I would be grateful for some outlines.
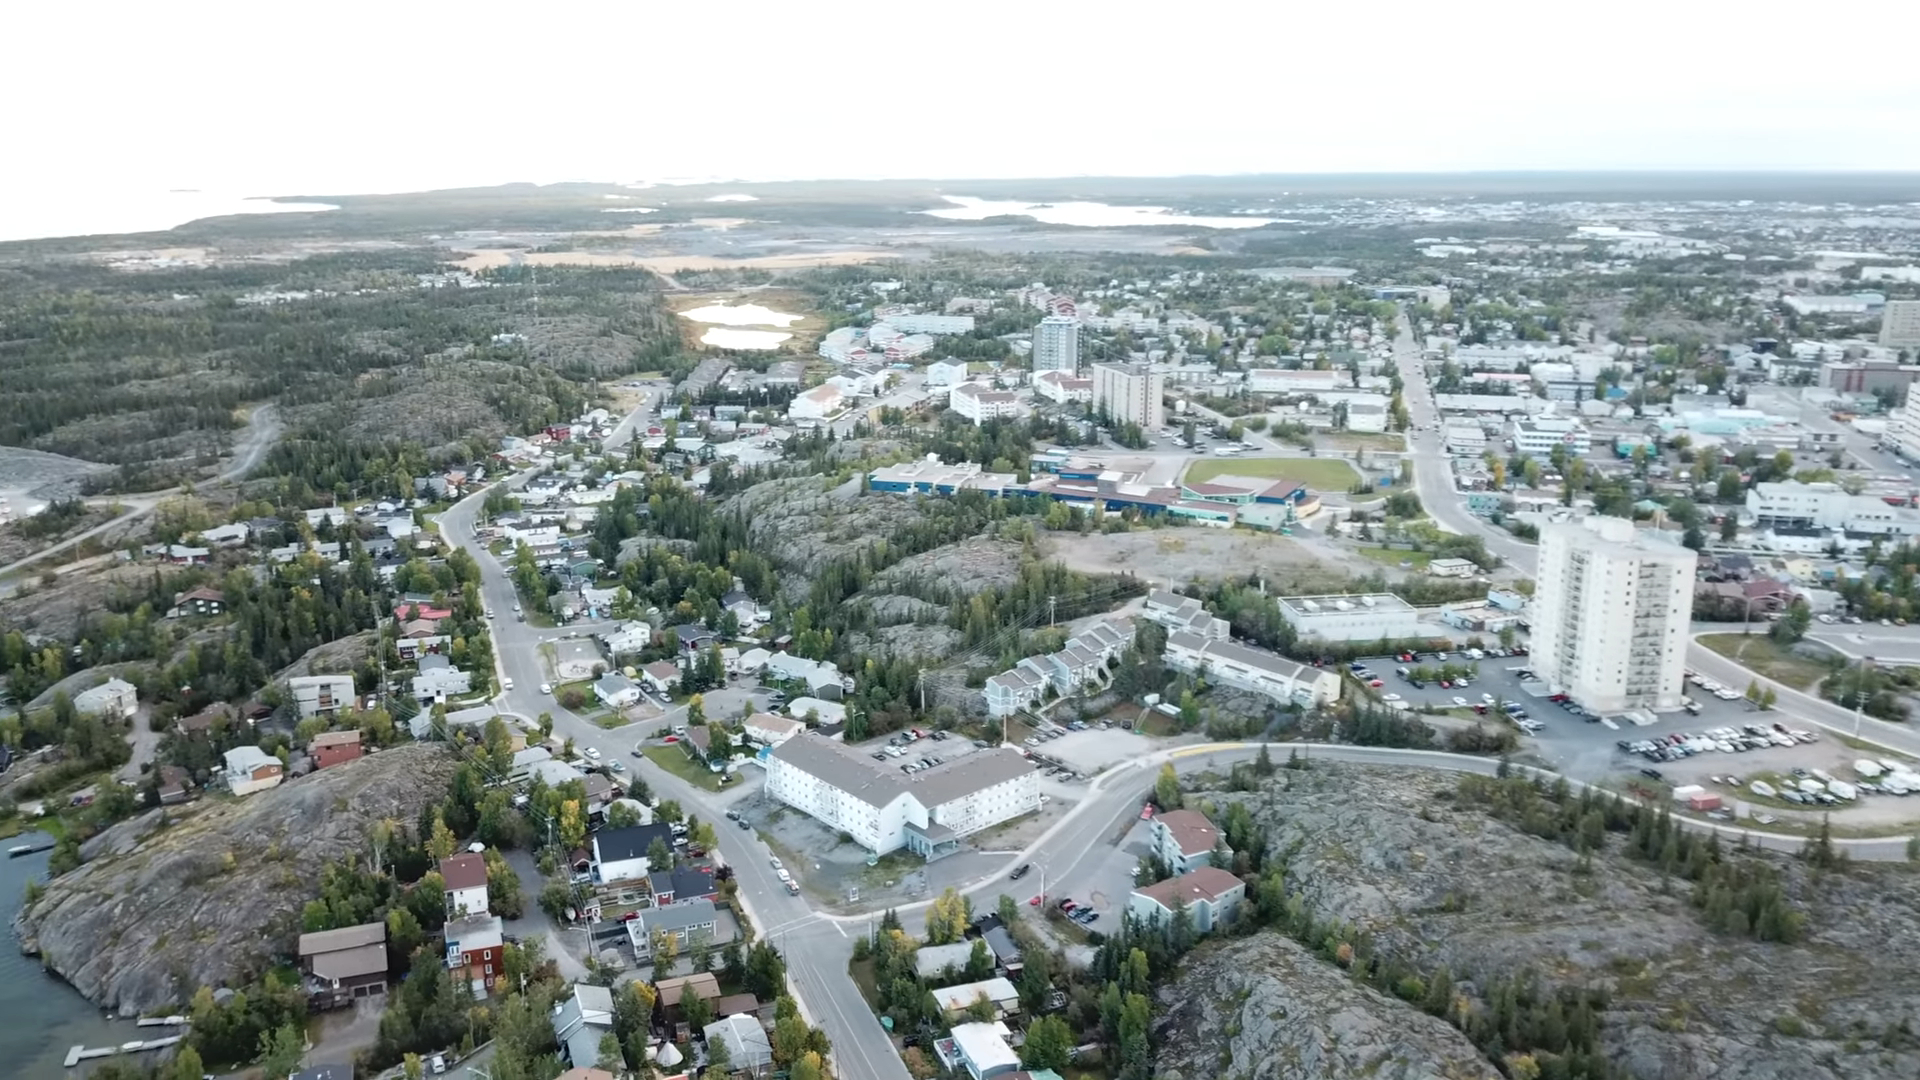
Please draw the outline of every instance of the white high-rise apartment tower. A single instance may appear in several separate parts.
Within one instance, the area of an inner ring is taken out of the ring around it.
[[[1883,311],[1879,342],[1883,346],[1891,348],[1913,348],[1920,345],[1920,300],[1893,300],[1887,302]]]
[[[1163,427],[1164,374],[1143,364],[1131,363],[1097,363],[1091,366],[1093,406],[1114,423],[1132,422],[1150,431]]]
[[[1079,343],[1080,325],[1077,319],[1065,316],[1047,316],[1034,330],[1032,368],[1035,373],[1050,370],[1057,370],[1077,375],[1079,367]]]
[[[1539,569],[1532,623],[1531,668],[1557,692],[1567,693],[1585,707],[1601,713],[1676,708],[1682,704],[1686,648],[1697,562],[1696,553],[1650,530],[1637,530],[1628,519],[1597,516],[1578,522],[1551,524],[1541,529]]]

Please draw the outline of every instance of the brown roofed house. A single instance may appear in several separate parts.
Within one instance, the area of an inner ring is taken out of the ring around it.
[[[298,949],[302,968],[305,973],[310,1006],[321,1009],[345,1007],[356,999],[384,994],[387,984],[386,926],[382,921],[357,926],[300,935]]]
[[[361,733],[357,730],[324,732],[314,736],[307,747],[317,770],[326,768],[359,758],[363,753]]]
[[[215,724],[222,721],[230,725],[238,718],[238,710],[228,703],[215,703],[191,716],[183,717],[176,720],[176,727],[181,733],[189,735],[204,735],[210,732]]]

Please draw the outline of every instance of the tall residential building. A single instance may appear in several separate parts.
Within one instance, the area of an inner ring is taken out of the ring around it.
[[[1034,331],[1032,358],[1032,369],[1036,372],[1056,370],[1077,374],[1079,367],[1079,343],[1080,325],[1076,318],[1055,315],[1043,318]]]
[[[1891,348],[1911,348],[1920,347],[1920,300],[1889,300],[1883,310],[1879,342],[1883,346]]]
[[[1091,366],[1094,410],[1105,414],[1113,422],[1132,422],[1148,430],[1156,430],[1164,425],[1163,400],[1165,375],[1161,372],[1139,363],[1099,363]]]
[[[1555,691],[1568,694],[1585,707],[1600,712],[1678,708],[1682,703],[1685,655],[1697,561],[1696,553],[1652,531],[1637,530],[1628,519],[1597,516],[1578,522],[1552,524],[1542,528],[1530,658],[1532,667]]]

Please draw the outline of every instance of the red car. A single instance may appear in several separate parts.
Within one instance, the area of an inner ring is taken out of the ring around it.
[[[1449,680],[1441,680],[1439,686],[1444,689],[1452,689],[1451,684]]]
[[[1153,817],[1154,811],[1154,807],[1150,804],[1144,806],[1140,816],[1141,820],[1149,820]]]
[[[640,917],[640,911],[636,910],[622,915],[619,920],[621,923],[632,921]]]
[[[1029,902],[1030,906],[1035,906],[1037,907],[1045,900],[1044,893],[1033,897]]]
[[[664,742],[670,744],[677,743],[679,740],[679,736],[670,734],[664,737]]]
[[[1376,678],[1369,681],[1368,686],[1375,688],[1379,688],[1384,686],[1383,680]]]

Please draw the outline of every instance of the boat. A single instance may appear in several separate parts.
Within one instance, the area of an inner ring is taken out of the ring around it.
[[[144,1048],[145,1044],[144,1040],[133,1040],[122,1044],[120,1048],[122,1052],[136,1052]]]
[[[1771,798],[1777,797],[1778,793],[1774,787],[1764,781],[1754,780],[1749,786],[1752,793],[1758,796]]]
[[[1859,759],[1854,764],[1854,769],[1862,778],[1873,779],[1880,776],[1885,770],[1877,762],[1870,759]]]
[[[1818,780],[1810,779],[1804,779],[1798,782],[1798,789],[1805,794],[1817,794],[1825,791],[1825,785]]]

